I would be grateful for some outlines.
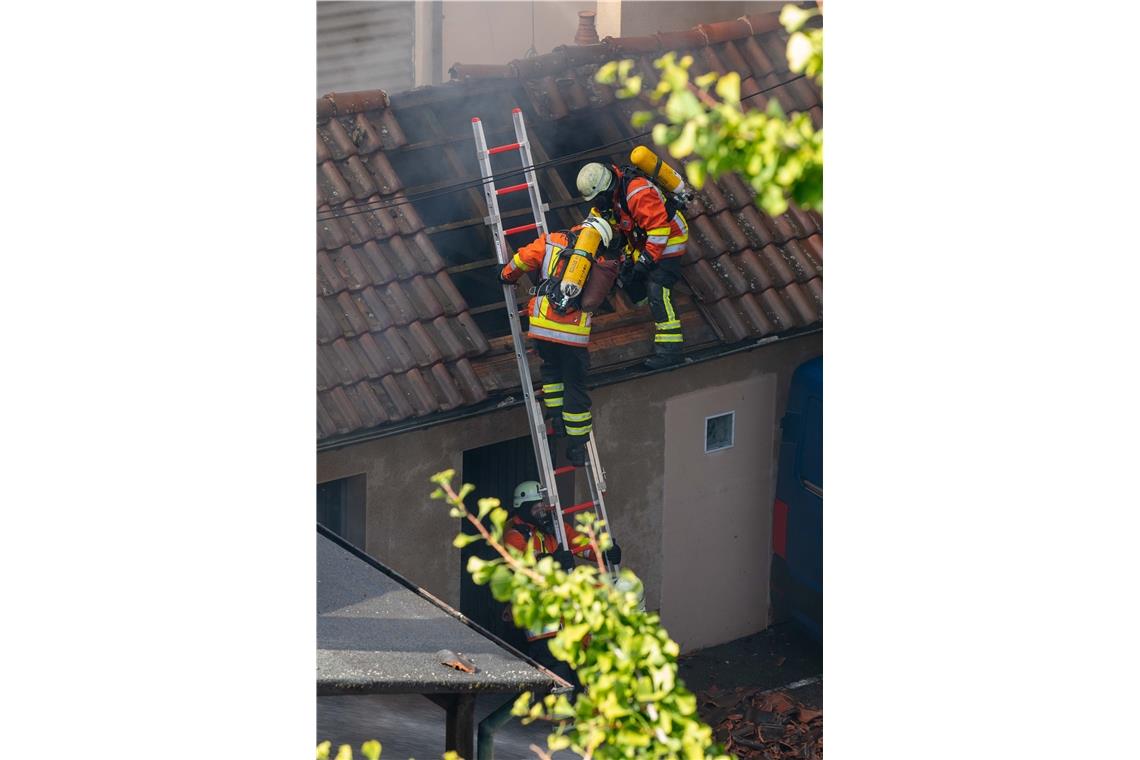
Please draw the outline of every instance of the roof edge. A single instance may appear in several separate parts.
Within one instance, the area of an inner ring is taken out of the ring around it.
[[[364,112],[374,110],[380,110],[388,108],[390,104],[389,96],[383,89],[369,90],[327,94],[317,98],[317,119],[318,123],[326,122],[333,117]]]

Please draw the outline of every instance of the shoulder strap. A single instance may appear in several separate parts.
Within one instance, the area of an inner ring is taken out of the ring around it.
[[[621,169],[623,175],[622,180],[620,197],[619,201],[623,210],[627,216],[632,216],[629,209],[627,198],[629,182],[636,176],[644,179],[659,190],[664,201],[667,217],[671,220],[681,207],[672,193],[664,189],[656,180],[634,165],[625,165]],[[659,156],[658,166],[662,163]]]

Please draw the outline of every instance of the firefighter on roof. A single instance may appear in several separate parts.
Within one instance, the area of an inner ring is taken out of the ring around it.
[[[587,163],[577,175],[577,187],[585,199],[594,202],[595,211],[604,217],[612,218],[628,242],[634,264],[632,281],[622,283],[635,304],[643,302],[647,296],[655,323],[654,354],[644,365],[651,369],[658,369],[682,362],[683,335],[680,321],[672,303],[672,287],[680,278],[680,259],[686,251],[688,236],[687,222],[672,194],[667,195],[643,172],[632,166],[620,168],[611,164]]]
[[[593,239],[609,246],[613,230],[605,220],[593,216],[572,229],[552,232],[519,249],[500,272],[500,281],[513,284],[525,273],[533,273],[537,288],[528,306],[529,336],[534,339],[542,362],[541,370],[544,410],[556,433],[568,437],[567,458],[573,465],[584,466],[586,457],[586,446],[592,427],[591,401],[585,385],[589,359],[590,314],[577,308],[575,298],[581,291],[581,282],[576,283],[576,291],[563,277],[571,267],[571,260],[582,256],[576,245],[586,228],[591,229]]]

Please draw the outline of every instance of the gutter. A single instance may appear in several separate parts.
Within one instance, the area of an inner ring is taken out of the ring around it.
[[[501,395],[479,404],[452,411],[416,418],[381,429],[373,429],[331,438],[317,444],[317,452],[321,453],[349,446],[469,418],[490,412],[521,406],[523,399],[520,388],[516,394]],[[602,373],[587,379],[587,387],[593,389],[665,372],[670,372],[700,363],[733,355],[765,346],[823,332],[822,324],[812,327],[724,346],[723,344],[686,355],[684,364],[655,370],[644,369],[640,365],[641,360],[636,364]]]

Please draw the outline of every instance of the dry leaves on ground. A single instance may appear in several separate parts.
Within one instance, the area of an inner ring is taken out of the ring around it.
[[[698,694],[701,714],[714,728],[716,740],[735,756],[752,760],[822,760],[822,711],[809,708],[780,691],[763,692],[739,688],[731,692],[712,687]]]

